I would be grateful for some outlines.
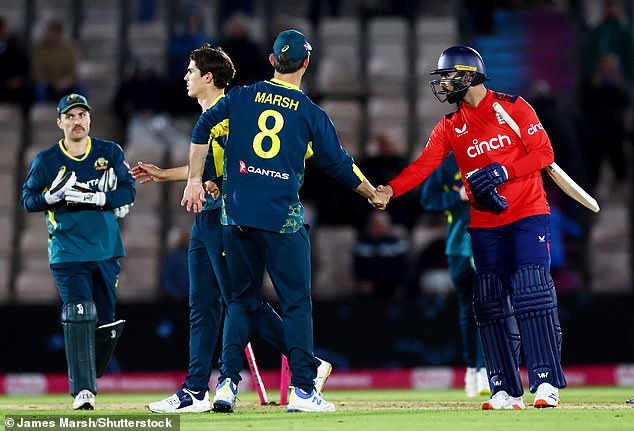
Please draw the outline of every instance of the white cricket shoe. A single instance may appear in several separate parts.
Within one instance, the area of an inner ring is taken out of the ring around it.
[[[226,378],[219,382],[216,387],[216,392],[213,401],[213,411],[215,412],[230,413],[235,411],[236,402],[238,389],[236,384],[232,382],[230,378]]]
[[[156,413],[174,413],[197,412],[207,412],[211,410],[211,405],[209,397],[209,393],[207,390],[193,391],[185,388],[181,388],[174,394],[160,401],[154,402],[148,405],[149,410]]]
[[[85,389],[80,391],[74,399],[72,406],[74,410],[93,410],[95,403],[95,395],[88,390]]]
[[[326,382],[332,371],[332,365],[328,362],[319,358],[315,358],[321,362],[317,369],[317,373],[316,378],[314,382],[316,392],[321,395]]]
[[[521,397],[513,397],[509,395],[506,391],[499,391],[493,395],[490,399],[482,404],[482,410],[512,410],[510,409],[518,410],[525,409],[525,405]]]
[[[468,367],[466,371],[464,379],[465,385],[465,392],[467,397],[474,397],[480,394],[479,393],[477,383],[477,376],[478,372],[476,368]]]
[[[335,405],[323,399],[315,389],[311,393],[307,393],[301,389],[290,386],[290,396],[287,411],[290,412],[311,412],[315,413],[320,412],[335,412],[336,410]]]
[[[476,384],[477,390],[480,395],[489,395],[491,394],[488,377],[487,371],[485,367],[478,369],[476,376]]]
[[[538,386],[535,396],[535,399],[533,405],[536,408],[540,408],[557,407],[560,403],[558,392],[558,388],[555,387],[548,383],[544,382]]]

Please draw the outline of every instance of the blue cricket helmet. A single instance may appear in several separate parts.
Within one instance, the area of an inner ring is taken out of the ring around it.
[[[480,54],[474,48],[459,45],[450,47],[444,50],[439,57],[436,69],[431,71],[429,75],[436,75],[456,72],[456,75],[450,79],[444,80],[442,79],[430,81],[430,85],[436,97],[442,102],[448,101],[451,103],[457,103],[461,101],[468,88],[472,85],[477,85],[482,83],[488,79],[484,62]],[[453,86],[453,90],[446,88],[447,83]],[[444,87],[440,85],[442,80],[445,85]]]

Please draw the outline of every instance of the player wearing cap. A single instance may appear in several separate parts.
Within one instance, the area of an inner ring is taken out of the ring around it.
[[[181,202],[189,210],[200,211],[204,195],[201,179],[204,161],[208,148],[209,131],[224,119],[229,119],[229,132],[225,152],[225,164],[223,188],[223,235],[231,279],[232,297],[228,305],[224,331],[221,373],[213,405],[217,410],[233,411],[243,362],[242,353],[258,322],[258,311],[264,268],[268,270],[280,302],[292,377],[288,411],[326,412],[335,410],[335,406],[322,398],[315,390],[316,365],[313,350],[312,313],[310,278],[310,246],[298,192],[303,183],[305,158],[312,154],[324,170],[358,193],[374,201],[378,199],[374,188],[365,178],[339,143],[334,126],[324,111],[312,102],[300,89],[301,80],[309,64],[311,47],[304,35],[295,30],[287,30],[278,35],[269,59],[275,70],[274,79],[243,87],[235,87],[219,102],[200,116],[192,135],[188,182]]]
[[[113,142],[90,137],[91,109],[85,97],[77,93],[61,97],[57,109],[57,124],[65,136],[51,147],[38,153],[31,163],[22,190],[23,207],[30,212],[45,212],[48,231],[48,250],[50,266],[63,303],[61,314],[68,367],[69,387],[74,409],[93,409],[97,389],[96,378],[101,376],[106,369],[123,328],[123,320],[115,321],[116,291],[120,269],[119,258],[125,255],[117,219],[127,214],[135,196],[134,180],[121,147]]]
[[[482,345],[492,393],[491,399],[483,404],[483,409],[524,409],[522,384],[518,370],[519,364],[520,334],[529,374],[530,391],[536,393],[534,407],[556,407],[559,403],[558,389],[567,386],[561,366],[561,347],[562,335],[558,315],[556,294],[550,272],[550,212],[540,173],[541,169],[553,163],[554,156],[550,141],[533,109],[523,98],[499,93],[486,89],[483,83],[487,78],[483,59],[474,49],[463,46],[455,46],[447,49],[440,55],[437,68],[430,73],[441,76],[429,84],[439,100],[457,104],[457,110],[448,114],[436,125],[422,154],[386,186],[379,186],[378,190],[388,198],[400,196],[426,179],[450,151],[454,152],[471,205],[469,226],[476,269],[476,284],[474,288],[474,310]],[[494,102],[499,103],[519,125],[522,131],[522,141],[493,109]]]
[[[220,136],[211,138],[202,176],[207,191],[212,190],[213,195],[207,192],[201,212],[196,214],[192,227],[188,251],[190,325],[189,364],[187,376],[181,388],[173,395],[148,405],[149,410],[159,413],[205,412],[211,410],[208,386],[212,368],[212,360],[223,318],[223,302],[227,303],[231,293],[229,275],[225,257],[222,237],[220,192],[222,187],[223,164],[227,122],[224,122]],[[203,112],[224,97],[224,90],[234,75],[235,71],[232,61],[222,49],[205,44],[191,52],[185,78],[188,95],[198,100]],[[281,353],[287,354],[281,318],[267,302],[261,301],[257,334]],[[148,182],[183,181],[187,179],[187,165],[168,169],[161,169],[154,165],[140,162],[132,169],[133,176],[142,184]],[[332,367],[328,362],[319,359],[317,382],[321,391]]]

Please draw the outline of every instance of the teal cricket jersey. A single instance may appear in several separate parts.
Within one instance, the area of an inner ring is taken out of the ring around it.
[[[420,201],[423,208],[433,211],[445,211],[448,218],[448,226],[446,250],[447,255],[472,257],[471,241],[467,229],[469,222],[469,204],[461,200],[459,193],[454,190],[453,186],[462,187],[461,175],[452,151],[442,163],[425,181],[421,194]]]
[[[74,157],[67,153],[63,145],[63,139],[51,147],[38,153],[31,163],[22,190],[23,207],[30,212],[45,211],[48,233],[48,251],[50,263],[99,261],[124,256],[125,253],[118,224],[112,210],[116,208],[134,202],[135,190],[134,180],[122,149],[116,143],[95,138],[89,138],[87,150],[83,156]],[[109,168],[114,168],[117,178],[117,189],[106,192],[106,203],[102,209],[89,209],[85,207],[67,207],[63,201],[51,206],[46,203],[44,195],[60,170],[75,171],[78,181],[88,185],[97,192],[99,180]]]
[[[216,182],[222,195],[222,179],[224,168],[224,150],[226,142],[227,128],[227,122],[224,122],[222,127],[217,128],[213,137],[210,132],[208,137],[210,146],[205,162],[202,178],[203,182],[209,180]],[[205,193],[206,200],[203,204],[202,211],[218,209],[222,204],[222,199],[213,200],[210,194]],[[225,96],[221,95],[210,105],[213,106]]]
[[[305,159],[312,154],[322,169],[350,189],[358,187],[364,178],[351,156],[340,145],[334,125],[324,111],[310,100],[298,87],[279,80],[274,79],[246,86],[232,88],[227,95],[200,116],[192,135],[192,144],[206,144],[220,122],[228,119],[228,134],[225,151],[225,162],[223,192],[223,224],[252,227],[275,232],[288,233],[296,232],[304,223],[304,210],[298,195],[304,179]]]

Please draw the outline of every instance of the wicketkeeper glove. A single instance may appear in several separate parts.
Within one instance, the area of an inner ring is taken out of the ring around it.
[[[116,190],[118,181],[114,168],[110,168],[104,172],[97,185],[97,189],[100,191],[105,192]]]
[[[503,211],[508,208],[508,204],[506,198],[498,193],[496,189],[493,189],[492,191],[485,195],[474,196],[476,203],[480,206],[484,207],[484,209],[489,210],[497,214]]]
[[[50,187],[48,191],[44,193],[44,198],[47,204],[53,205],[64,199],[67,192],[72,188],[76,181],[76,175],[74,171],[67,172],[60,170]]]
[[[104,207],[106,200],[106,196],[104,192],[95,192],[88,189],[78,190],[74,188],[66,192],[64,199],[68,205],[85,205],[93,207]]]
[[[133,204],[128,204],[114,209],[113,212],[116,218],[124,218],[130,211]]]
[[[495,162],[480,169],[470,172],[466,176],[471,191],[474,196],[478,197],[482,196],[486,199],[490,192],[502,184],[508,179],[508,175],[506,169],[497,162]]]

